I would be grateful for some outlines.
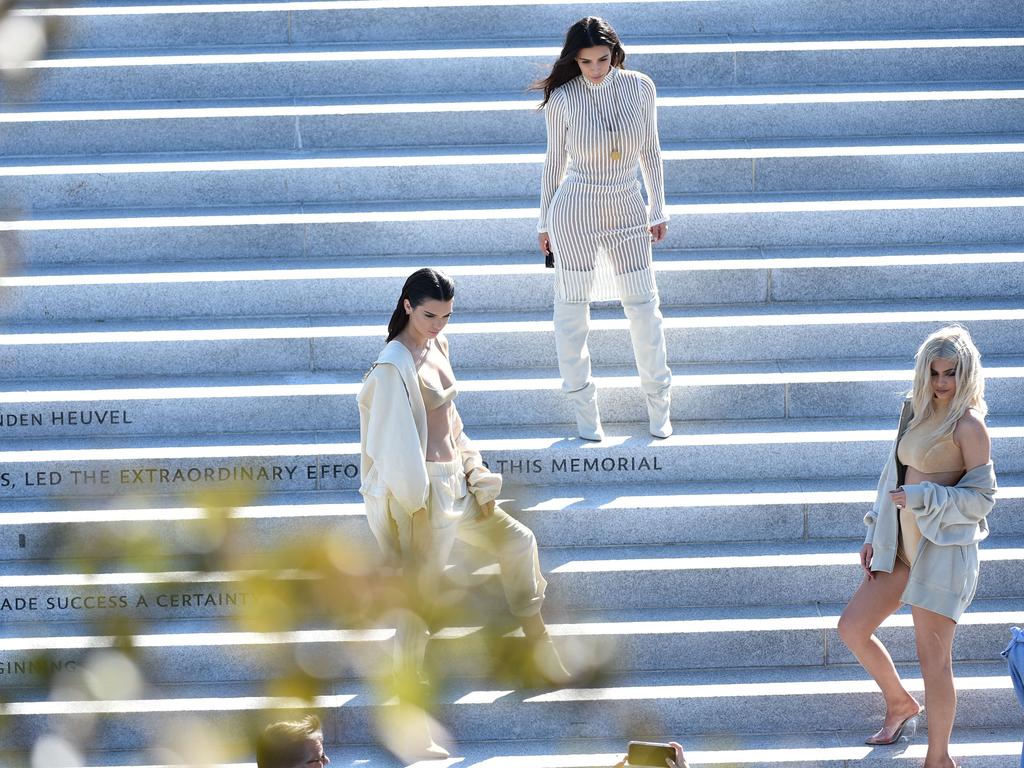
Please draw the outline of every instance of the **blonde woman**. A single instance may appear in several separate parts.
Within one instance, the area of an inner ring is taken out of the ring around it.
[[[951,649],[957,622],[973,598],[978,579],[978,543],[989,535],[986,517],[993,506],[996,479],[990,457],[990,439],[984,420],[987,411],[979,353],[965,328],[950,325],[930,335],[917,352],[912,393],[902,408],[897,437],[881,476],[873,509],[864,518],[869,531],[859,557],[866,577],[839,619],[839,635],[879,686],[885,698],[886,714],[882,728],[865,742],[872,745],[895,743],[908,728],[913,728],[923,708],[903,684],[886,649],[874,635],[875,629],[904,603],[911,604],[915,635],[928,710],[928,745],[925,768],[954,768],[948,749],[956,708]]]

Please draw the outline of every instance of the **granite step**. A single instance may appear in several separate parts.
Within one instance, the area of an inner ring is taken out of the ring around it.
[[[873,748],[863,745],[863,732],[837,732],[833,734],[779,734],[775,736],[750,737],[739,734],[687,737],[686,754],[690,765],[721,765],[733,768],[738,765],[802,766],[806,768],[849,768],[853,766],[904,765],[908,758],[923,758],[925,751],[925,727],[923,722],[912,745],[904,742],[892,747]],[[457,754],[465,755],[464,765],[479,768],[514,765],[518,768],[608,768],[623,756],[623,741],[595,742],[568,742],[560,738],[553,743],[513,742],[480,745],[460,742]],[[956,758],[968,758],[972,768],[1003,768],[1019,754],[1019,729],[968,729],[957,727],[949,752]],[[377,762],[371,757],[364,764],[369,768],[395,768],[404,764],[397,762]],[[329,754],[340,754],[343,761],[349,758],[349,753],[342,744]],[[660,735],[659,740],[671,739],[671,735]],[[366,752],[359,752],[360,759],[367,759]]]
[[[864,745],[865,732],[840,730],[835,732],[792,733],[782,732],[773,735],[719,734],[687,736],[684,744],[689,765],[720,765],[724,768],[735,768],[739,765],[766,765],[799,768],[850,768],[854,766],[904,766],[908,759],[922,759],[925,753],[925,724],[922,720],[915,739],[902,741],[890,747],[869,747]],[[468,768],[608,768],[623,757],[628,737],[616,739],[575,740],[562,738],[548,740],[504,740],[496,742],[461,741],[452,753]],[[969,759],[971,768],[1006,768],[1020,753],[1020,728],[958,728],[953,733],[950,752],[957,759]],[[338,742],[325,744],[332,765],[347,768],[404,768],[408,765],[379,748]],[[151,758],[140,754],[133,763],[131,751],[85,757],[83,764],[91,767],[150,768]],[[254,764],[214,764],[210,768],[253,768]],[[651,733],[651,737],[662,741],[673,738],[672,733]]]
[[[195,262],[162,264],[159,271],[140,271],[127,264],[24,267],[2,279],[4,317],[11,325],[45,321],[218,317],[328,315],[356,304],[366,312],[388,313],[407,275],[428,262],[448,272],[457,282],[459,312],[493,310],[516,296],[516,308],[543,311],[552,307],[553,274],[524,250],[516,255],[449,257],[437,265],[437,255],[389,257],[387,263],[405,266],[368,267],[356,259],[286,259],[238,262],[216,259],[215,253],[199,254]],[[757,248],[704,250],[658,249],[656,267],[662,304],[688,306],[816,301],[823,279],[836,287],[828,293],[834,300],[867,300],[966,297],[962,273],[969,272],[972,297],[1009,298],[1024,294],[1021,244],[1007,243],[994,248],[955,246],[761,249]]]
[[[806,722],[808,709],[814,710],[816,732],[873,729],[883,714],[881,695],[859,667],[799,670],[784,669],[638,673],[615,675],[602,687],[543,692],[535,690],[481,690],[477,680],[452,680],[441,699],[437,715],[456,739],[498,740],[630,737],[637,732],[647,734],[756,733],[750,722],[750,697],[765,703],[757,727],[761,733],[777,733],[795,721]],[[48,724],[73,716],[66,713],[96,713],[96,735],[110,749],[139,748],[167,729],[179,730],[198,718],[219,729],[241,731],[245,708],[272,710],[278,715],[310,709],[309,703],[297,698],[263,696],[253,684],[164,687],[138,698],[92,701],[84,699],[53,702],[24,699],[6,705],[9,744],[16,747],[45,732]],[[1012,728],[1020,723],[1010,677],[1001,662],[957,664],[958,709],[957,722],[960,728]],[[365,685],[350,684],[313,699],[312,706],[321,711],[327,743],[364,744],[371,740],[380,703]],[[909,691],[917,694],[924,688],[915,665],[898,665]]]
[[[253,373],[346,371],[363,375],[384,344],[386,316],[370,321],[362,314],[354,323],[351,315],[339,317],[210,319],[106,323],[90,326],[49,324],[12,328],[0,336],[1,379],[14,380],[41,378],[80,380],[84,377],[233,375]],[[838,355],[842,358],[898,358],[909,361],[923,338],[942,325],[954,322],[966,323],[985,355],[1019,355],[1023,309],[1019,300],[946,300],[923,301],[832,303],[677,308],[664,306],[666,339],[671,363],[774,362],[822,359]],[[510,369],[556,365],[550,313],[464,313],[446,330],[457,369],[493,369],[497,359]],[[620,308],[594,308],[590,343],[593,359],[603,365],[628,367],[634,365],[627,324]],[[849,326],[857,326],[858,334],[849,335]]]
[[[428,208],[410,202],[380,203],[372,206],[348,204],[298,204],[161,210],[117,209],[55,211],[0,223],[0,236],[13,237],[20,257],[32,263],[118,262],[139,263],[179,260],[193,253],[217,251],[229,259],[265,258],[269,251],[286,258],[352,257],[377,258],[398,254],[466,255],[529,252],[536,247],[536,199],[505,198],[497,200],[436,201]],[[927,197],[893,190],[883,196],[857,193],[806,195],[777,193],[719,197],[668,197],[666,212],[674,218],[663,245],[667,248],[705,248],[870,245],[895,239],[907,245],[972,242],[976,247],[1024,240],[1024,197],[1019,190],[930,191]]]
[[[62,109],[24,107],[0,112],[0,152],[6,157],[47,157],[159,152],[269,151],[385,148],[389,153],[416,147],[444,148],[544,143],[544,121],[536,111],[537,98],[523,96],[518,88],[514,94],[498,93],[487,99],[410,100],[406,102],[274,99],[212,102],[190,99],[168,103],[134,102],[84,102],[64,104]],[[1019,133],[1024,109],[1024,90],[1019,83],[984,83],[863,88],[825,86],[778,89],[719,89],[714,93],[698,96],[663,85],[659,91],[659,132],[663,142],[762,141],[813,136],[817,141],[848,140],[885,136],[1000,135]]]
[[[0,97],[11,104],[97,101],[249,98],[402,97],[449,96],[457,82],[459,95],[483,94],[524,89],[559,56],[560,44],[516,46],[468,41],[458,46],[372,50],[366,48],[279,46],[226,50],[218,47],[186,53],[170,50],[126,55],[123,51],[99,52],[89,56],[58,55],[26,65],[33,77],[26,86],[0,84]],[[731,87],[764,88],[826,84],[850,85],[910,83],[1009,82],[1024,80],[1024,37],[953,37],[946,36],[860,40],[808,39],[765,39],[741,42],[688,38],[637,39],[629,42],[629,66],[647,74],[664,87],[685,88],[693,92]]]
[[[877,475],[881,460],[890,448],[894,430],[892,417],[836,420],[812,419],[688,422],[677,426],[677,433],[666,439],[651,438],[643,424],[611,425],[602,444],[582,441],[567,428],[520,427],[511,438],[507,427],[473,428],[474,442],[492,468],[503,474],[508,495],[518,486],[632,482],[698,482],[722,479],[722,467],[729,467],[733,478],[747,480]],[[358,487],[359,463],[358,431],[269,434],[261,435],[203,435],[156,437],[13,438],[0,441],[0,490],[5,498],[37,497],[55,494],[105,496],[120,494],[192,493],[199,489],[246,488],[254,493],[270,491],[353,490]],[[989,417],[993,457],[1001,472],[1024,472],[1024,424],[1020,415]]]
[[[0,689],[8,699],[46,684],[53,673],[88,667],[99,652],[129,645],[132,658],[146,680],[157,685],[207,682],[214,677],[226,683],[259,682],[270,684],[300,670],[315,670],[319,679],[349,681],[390,662],[395,632],[389,627],[353,630],[324,626],[279,633],[245,631],[229,620],[155,621],[132,623],[130,636],[95,634],[97,627],[85,620],[37,627],[14,625],[0,641]],[[667,659],[685,659],[690,670],[780,667],[815,667],[856,662],[835,631],[844,604],[684,609],[635,610],[576,613],[547,612],[549,631],[569,667],[579,674],[664,670]],[[447,676],[481,677],[489,672],[490,658],[487,643],[504,636],[511,645],[522,634],[510,616],[481,616],[484,624],[438,628],[430,648],[431,662]],[[1006,643],[1007,627],[1024,621],[1018,597],[1011,600],[976,600],[960,620],[953,651],[955,663],[994,659]],[[897,663],[917,660],[911,613],[905,608],[885,622],[878,634]]]
[[[217,258],[217,251],[190,254],[196,260],[150,266],[127,264],[15,265],[17,274],[0,278],[0,315],[11,325],[79,320],[104,321],[173,318],[333,315],[343,308],[359,308],[363,313],[389,314],[407,276],[424,264],[434,264],[456,280],[458,313],[506,309],[512,296],[517,309],[549,312],[553,302],[553,276],[525,246],[514,254],[451,256],[388,256],[386,266],[370,266],[358,259],[288,259],[232,261]],[[1009,298],[1024,296],[1024,244],[1002,243],[986,249],[981,246],[888,246],[715,249],[657,249],[655,266],[662,305],[689,306],[766,303],[776,305],[820,300],[822,283],[827,281],[832,301],[868,301],[978,297]]]
[[[988,365],[995,456],[1003,488],[986,543],[980,598],[961,623],[956,649],[960,712],[954,750],[976,768],[1002,768],[1019,755],[1019,715],[999,651],[1020,615],[1024,532],[1024,411],[1018,405],[1022,307],[1018,244],[1023,241],[1016,167],[1024,91],[1017,47],[1019,3],[997,0],[973,6],[877,0],[822,10],[817,2],[614,3],[599,7],[625,35],[632,65],[656,72],[675,221],[662,280],[677,381],[678,436],[657,444],[643,430],[624,325],[617,310],[598,310],[594,343],[611,437],[601,446],[581,446],[572,435],[554,374],[547,275],[531,259],[538,159],[495,167],[494,157],[537,154],[544,138],[535,98],[518,93],[534,63],[547,63],[568,20],[596,11],[576,4],[277,3],[180,5],[93,4],[44,12],[65,20],[64,60],[42,64],[36,95],[70,100],[59,109],[9,108],[0,114],[0,183],[36,217],[12,226],[29,272],[11,286],[1,398],[22,408],[0,444],[0,596],[16,602],[0,615],[0,686],[17,694],[3,716],[4,750],[100,716],[94,750],[81,765],[188,763],[142,752],[161,730],[238,732],[257,710],[305,711],[307,701],[267,697],[266,681],[305,663],[330,678],[317,685],[335,765],[396,766],[374,743],[373,721],[386,707],[346,666],[386,654],[390,639],[347,636],[323,618],[276,642],[291,659],[272,658],[270,637],[227,622],[254,594],[245,566],[260,561],[268,542],[372,549],[358,497],[352,388],[381,345],[381,322],[412,259],[477,266],[460,281],[460,325],[453,329],[468,424],[542,544],[555,641],[614,661],[612,677],[566,692],[528,691],[481,677],[474,627],[456,627],[433,651],[458,676],[443,690],[440,717],[470,747],[460,765],[530,767],[611,765],[627,736],[682,737],[698,762],[846,766],[921,759],[924,741],[874,751],[859,744],[881,718],[881,697],[835,636],[835,616],[857,583],[861,517],[892,434],[895,408],[913,351],[926,332],[953,318],[969,321]],[[110,640],[107,622],[140,617],[141,662],[159,685],[101,701],[70,688],[58,702],[14,679],[36,646],[66,664]],[[114,428],[148,433],[38,437],[30,414],[142,408]],[[204,554],[223,540],[196,518],[202,502],[242,507],[218,535],[253,544],[232,570],[208,573]],[[479,587],[479,599],[501,606],[493,565],[460,549],[453,575]],[[235,151],[234,161],[313,159],[312,167],[199,168],[222,157],[132,157],[132,153]],[[882,629],[914,691],[921,689],[906,612]],[[121,542],[149,537],[191,552],[109,565]],[[504,180],[493,201],[417,206],[416,199],[473,198],[491,177]],[[352,205],[392,186],[397,173],[427,194]],[[59,546],[70,538],[109,557],[90,568]],[[241,468],[280,492],[257,500]],[[324,166],[378,148],[367,167]],[[510,66],[491,67],[499,43],[518,52]],[[526,313],[504,315],[516,293],[530,293]],[[683,422],[692,414],[772,418]],[[366,93],[370,96],[294,98],[295,93]],[[435,161],[453,154],[483,158],[471,165]],[[191,468],[212,485],[187,490]],[[644,41],[671,28],[693,37]],[[693,193],[742,191],[743,198],[702,197]],[[471,245],[444,234],[455,221]],[[131,101],[175,94],[181,103]],[[830,247],[883,244],[878,252]],[[490,371],[497,353],[511,371]],[[212,280],[203,261],[222,261]]]
[[[138,208],[334,202],[340,194],[348,203],[379,201],[384,189],[390,201],[438,201],[448,199],[527,197],[538,194],[545,148],[535,147],[464,151],[451,154],[404,153],[388,155],[295,152],[239,157],[236,152],[213,155],[132,156],[59,162],[63,158],[41,159],[31,164],[0,164],[0,194],[18,209],[34,212],[113,206]],[[662,144],[666,193],[672,195],[864,191],[973,189],[1019,188],[1024,172],[1024,144],[1017,135],[938,143],[875,140],[854,144],[692,148],[686,145]]]
[[[501,506],[532,529],[544,547],[655,545],[701,541],[728,542],[858,539],[864,535],[862,517],[874,500],[877,477],[822,477],[817,479],[648,483],[639,490],[635,484],[590,484],[569,489],[563,486],[525,486],[506,489]],[[350,546],[375,548],[365,519],[362,498],[352,491],[275,493],[230,501],[223,518],[216,497],[116,496],[98,503],[96,497],[4,498],[0,505],[0,562],[53,562],[99,551],[107,541],[139,541],[160,537],[186,547],[205,541],[215,544],[232,538],[247,542],[255,551],[294,546],[327,535]],[[998,468],[997,504],[989,518],[991,528],[997,535],[1024,536],[1024,476]]]
[[[5,438],[174,435],[209,433],[254,435],[273,432],[359,429],[356,398],[363,376],[357,372],[340,372],[228,377],[204,377],[46,382],[10,381],[0,391],[0,436]],[[890,416],[901,394],[909,390],[913,377],[912,360],[877,360],[766,361],[757,363],[673,364],[672,415],[677,425],[690,420],[780,419]],[[563,393],[557,369],[459,370],[460,412],[473,428],[519,424],[533,426],[561,426],[573,421],[571,406]],[[635,367],[596,366],[594,373],[604,423],[641,422],[647,415]],[[985,355],[986,400],[994,414],[1024,414],[1024,358]]]
[[[235,556],[236,567],[229,571],[202,571],[202,554],[127,554],[119,561],[112,545],[97,559],[39,565],[32,563],[0,563],[0,609],[11,632],[45,623],[95,621],[105,635],[135,621],[173,621],[237,616],[249,622],[267,619],[265,601],[286,601],[288,611],[281,628],[322,624],[328,606],[338,606],[330,591],[342,576],[341,566],[309,557],[297,567],[298,560],[279,560],[288,569],[268,571],[260,552]],[[552,611],[664,610],[668,594],[673,607],[697,609],[846,602],[862,581],[858,540],[787,541],[564,548],[541,547],[540,558],[548,585],[546,606]],[[1021,600],[1020,574],[1024,561],[1024,538],[1000,535],[989,537],[979,552],[982,572],[977,599]],[[493,609],[504,604],[496,563],[477,551],[462,550],[454,561],[448,596],[469,605],[478,599]],[[361,571],[376,554],[324,535],[316,547],[329,543],[347,554],[344,567]],[[363,615],[358,602],[341,615]],[[303,551],[321,557],[318,549],[309,544]]]
[[[432,40],[457,41],[468,31],[478,40],[557,44],[560,33],[572,21],[593,12],[592,5],[558,2],[540,4],[479,2],[431,6],[402,3],[375,3],[372,8],[349,3],[317,4],[265,2],[239,4],[168,1],[155,6],[85,1],[70,8],[39,2],[17,11],[18,15],[59,21],[58,49],[152,48],[170,45],[186,48],[225,44],[243,45],[341,43],[416,43]],[[784,6],[762,0],[710,0],[697,6],[675,2],[622,2],[602,6],[601,11],[629,45],[634,37],[663,35],[667,28],[685,34],[736,36],[816,34],[869,35],[918,32],[1010,32],[1019,27],[1019,6],[1012,0],[978,3],[957,11],[937,2],[923,7],[919,2],[866,0],[854,8],[838,7],[826,15],[813,0],[788,1]]]
[[[670,594],[673,606],[705,606],[712,594],[715,606],[740,605],[771,605],[792,602],[794,596],[805,596],[810,602],[846,602],[864,578],[859,566],[859,540],[843,542],[808,542],[760,544],[679,545],[666,547],[548,550],[541,554],[549,584],[548,597],[553,605],[588,610],[639,608],[660,609]],[[1024,557],[1019,538],[991,536],[980,554],[984,575],[976,595],[980,598],[1020,599],[1019,576]]]

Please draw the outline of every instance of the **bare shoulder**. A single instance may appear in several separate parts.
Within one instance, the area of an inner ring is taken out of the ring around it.
[[[439,334],[436,338],[439,347],[445,355],[447,357],[449,357],[449,343],[447,337],[443,334]]]
[[[958,421],[954,431],[954,437],[981,437],[988,438],[988,431],[982,413],[972,408],[967,410],[964,414]]]
[[[981,413],[971,409],[966,412],[959,420],[954,430],[953,438],[963,452],[965,467],[970,468],[988,463],[991,456],[991,443],[988,431]]]

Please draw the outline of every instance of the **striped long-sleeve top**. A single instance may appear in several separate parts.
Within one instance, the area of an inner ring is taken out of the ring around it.
[[[581,75],[554,90],[545,108],[547,131],[547,151],[544,166],[538,231],[547,233],[549,207],[558,187],[565,183],[578,183],[615,188],[624,188],[634,182],[639,165],[649,200],[649,225],[669,221],[665,211],[663,173],[656,112],[656,90],[653,81],[643,73],[613,68],[600,84],[595,84]]]
[[[598,85],[581,75],[554,90],[545,108],[548,142],[542,182],[539,232],[547,232],[555,255],[557,299],[570,302],[586,302],[630,297],[648,298],[656,294],[652,263],[650,226],[669,220],[665,212],[663,173],[655,105],[656,94],[653,82],[643,73],[613,68]],[[649,209],[645,206],[636,172],[639,168],[648,193]]]

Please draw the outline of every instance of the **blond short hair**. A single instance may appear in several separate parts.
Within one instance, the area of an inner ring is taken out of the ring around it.
[[[257,743],[257,768],[292,768],[305,757],[305,744],[312,739],[322,741],[323,736],[320,718],[310,713],[300,720],[275,722],[267,726],[261,734]]]

